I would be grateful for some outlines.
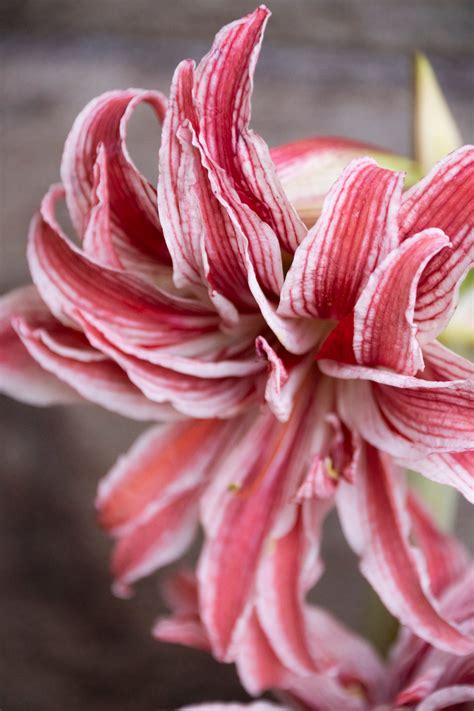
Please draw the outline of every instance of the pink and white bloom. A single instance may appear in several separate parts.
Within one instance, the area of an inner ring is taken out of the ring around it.
[[[191,621],[185,633],[206,641],[220,660],[247,659],[263,639],[278,656],[278,665],[296,675],[327,675],[338,655],[346,660],[341,684],[376,673],[377,659],[323,613],[306,610],[303,599],[323,571],[319,555],[320,530],[326,513],[336,505],[348,540],[360,558],[361,570],[394,615],[420,638],[447,654],[465,656],[474,650],[473,632],[460,626],[449,606],[444,610],[432,588],[427,550],[410,539],[414,527],[402,470],[406,465],[473,498],[473,366],[436,341],[455,308],[459,284],[474,257],[473,208],[474,150],[462,147],[436,165],[428,176],[404,193],[404,174],[381,167],[371,158],[358,158],[347,165],[332,186],[301,178],[330,157],[341,167],[366,147],[347,142],[306,141],[272,151],[249,127],[252,81],[268,10],[262,7],[222,29],[198,67],[188,59],[176,68],[168,103],[160,93],[134,90],[107,93],[90,103],[77,119],[65,146],[60,185],[51,188],[31,226],[28,255],[34,286],[13,293],[0,302],[0,386],[25,401],[46,403],[83,398],[133,417],[168,421],[147,431],[101,484],[97,504],[101,522],[117,539],[112,566],[118,592],[125,593],[136,580],[177,558],[187,548],[200,522],[206,537],[198,566],[199,630]],[[163,124],[157,191],[142,177],[126,152],[126,121],[138,103],[147,101]],[[55,205],[65,198],[80,244],[66,237],[55,216]]]
[[[456,705],[474,701],[474,654],[462,657],[438,650],[418,637],[409,628],[402,628],[386,662],[382,664],[367,644],[346,630],[322,610],[306,605],[308,631],[312,639],[312,648],[322,667],[324,649],[325,671],[295,672],[285,666],[270,639],[258,624],[258,614],[253,614],[248,623],[249,632],[235,658],[242,683],[249,693],[257,695],[269,688],[286,704],[275,708],[314,711],[390,711],[433,711],[444,708],[470,708]],[[454,539],[439,531],[427,513],[414,498],[410,498],[408,505],[413,517],[413,534],[420,548],[426,553],[428,573],[432,590],[442,608],[450,612],[465,631],[474,631],[474,567],[466,552]],[[167,582],[166,597],[174,612],[172,617],[158,621],[154,631],[160,638],[206,648],[205,626],[200,622],[196,586],[192,575],[180,571]],[[263,702],[247,705],[208,705],[189,707],[195,709],[253,709]]]

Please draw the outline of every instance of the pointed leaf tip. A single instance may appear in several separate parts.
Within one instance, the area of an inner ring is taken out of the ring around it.
[[[414,71],[414,147],[415,157],[420,164],[424,173],[428,172],[438,160],[443,158],[462,144],[461,136],[430,62],[424,54],[417,52],[414,57],[413,67]]]

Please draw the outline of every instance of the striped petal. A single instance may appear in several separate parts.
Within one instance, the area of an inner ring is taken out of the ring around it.
[[[419,549],[415,551],[409,543],[410,523],[405,507],[405,497],[401,484],[401,472],[393,470],[387,457],[368,445],[364,445],[356,472],[354,486],[342,483],[338,492],[341,523],[348,541],[361,558],[361,571],[379,595],[389,610],[420,637],[437,647],[455,654],[465,654],[474,651],[474,640],[442,616],[429,588],[429,582],[425,562]]]
[[[161,93],[136,89],[108,92],[92,100],[78,116],[66,141],[61,168],[61,178],[65,187],[67,203],[72,222],[82,240],[91,222],[91,212],[97,204],[97,167],[102,174],[102,200],[106,195],[112,236],[126,247],[139,251],[169,265],[169,255],[161,231],[156,204],[156,191],[134,165],[126,146],[127,124],[135,108],[143,102],[149,105],[155,113],[159,121],[163,120],[166,108],[166,99]],[[107,249],[96,242],[102,238],[98,234],[93,240],[89,234],[85,245],[97,255]],[[111,239],[108,231],[104,239]]]
[[[431,261],[419,282],[415,315],[421,339],[424,343],[438,335],[448,323],[457,303],[459,287],[465,274],[474,261],[474,210],[472,196],[474,189],[474,146],[464,146],[451,154],[433,168],[429,175],[404,194],[400,214],[401,239],[406,238],[429,227],[440,228],[449,237],[451,249],[442,251]]]
[[[76,400],[80,396],[86,400],[128,417],[140,420],[175,420],[181,417],[170,405],[150,402],[130,381],[125,372],[115,363],[91,346],[80,332],[67,328],[49,316],[38,318],[29,314],[16,317],[12,323],[19,340],[30,356],[43,369],[44,377],[52,376],[71,389],[71,393],[77,393]]]
[[[181,423],[155,427],[144,434],[126,455],[120,458],[114,468],[100,484],[96,504],[100,523],[117,539],[112,562],[112,569],[117,590],[126,591],[132,583],[178,557],[188,546],[195,534],[198,520],[198,501],[204,485],[236,423],[211,420],[189,420]]]
[[[310,316],[324,318],[340,319],[350,312],[373,270],[398,244],[398,232],[397,217],[403,184],[403,174],[379,168],[373,160],[364,158],[352,162],[327,194],[321,216],[298,249],[282,290],[279,313],[289,316]]]
[[[0,391],[9,396],[32,405],[48,405],[73,402],[80,399],[72,389],[60,380],[55,375],[42,368],[35,358],[31,356],[15,329],[14,324],[16,319],[28,316],[43,319],[50,318],[49,312],[33,286],[20,288],[0,298]]]
[[[210,51],[199,64],[196,76],[195,96],[200,126],[200,139],[207,155],[214,165],[225,174],[227,185],[232,195],[232,200],[244,219],[246,214],[248,221],[250,250],[256,258],[260,249],[253,237],[260,241],[265,232],[257,227],[259,223],[268,225],[287,251],[292,252],[307,232],[286,197],[276,174],[268,148],[262,139],[248,128],[253,77],[265,26],[271,12],[262,5],[252,13],[224,27],[217,35]],[[257,219],[249,219],[251,214]]]
[[[216,317],[210,310],[191,301],[178,299],[150,286],[131,276],[98,265],[69,241],[62,232],[54,214],[55,205],[64,196],[61,186],[53,186],[43,201],[41,213],[34,218],[30,229],[28,255],[31,273],[43,299],[58,318],[74,322],[75,311],[91,312],[95,317],[105,321],[126,339],[149,345],[154,343],[167,344],[182,339],[182,327],[191,338],[216,327]],[[187,315],[192,320],[187,322]]]
[[[317,386],[314,391],[302,388],[292,416],[286,423],[278,423],[270,413],[266,412],[253,422],[250,430],[236,444],[220,474],[207,491],[203,501],[203,521],[206,533],[206,540],[198,568],[202,617],[212,643],[214,654],[221,659],[231,659],[240,632],[248,616],[254,597],[257,571],[267,546],[285,532],[285,528],[276,531],[274,527],[280,516],[289,527],[296,512],[295,498],[298,487],[320,446],[321,431],[317,424],[326,411],[325,396]]]
[[[324,649],[316,658],[312,656],[304,612],[304,597],[322,573],[323,566],[319,556],[319,551],[322,523],[333,504],[312,499],[302,504],[292,528],[283,535],[273,539],[263,553],[257,577],[257,589],[256,606],[260,623],[277,656],[288,669],[297,674],[306,674],[331,665],[332,659],[324,659]]]
[[[372,274],[355,307],[353,314],[338,325],[321,348],[317,358],[330,358],[341,361],[346,356],[345,350],[349,351],[349,359],[361,365],[372,367],[386,367],[393,371],[413,375],[424,367],[421,347],[417,339],[418,331],[414,316],[418,284],[427,265],[433,257],[449,244],[447,237],[438,229],[429,229],[405,241],[384,260]],[[353,359],[350,353],[350,345],[353,351]],[[341,342],[346,338],[346,344]]]
[[[191,288],[199,293],[208,282],[210,294],[225,318],[230,312],[230,318],[235,318],[227,301],[245,312],[256,308],[248,288],[245,264],[238,238],[225,209],[216,199],[212,191],[207,172],[202,163],[199,150],[195,144],[198,128],[193,96],[194,68],[192,61],[184,61],[178,67],[173,78],[169,107],[163,129],[162,143],[160,151],[160,170],[158,204],[165,237],[173,260],[173,276],[177,286]],[[215,294],[220,295],[216,301]]]
[[[438,482],[454,486],[471,501],[473,494],[472,443],[473,439],[472,404],[474,398],[473,385],[471,381],[433,382],[411,378],[407,387],[403,384],[395,387],[354,380],[340,383],[338,389],[338,409],[341,417],[347,426],[360,434],[367,442],[392,456],[403,466],[413,469]],[[353,405],[358,402],[357,410]]]
[[[407,172],[406,182],[410,185],[419,178],[419,170],[415,162],[407,158],[386,152],[372,145],[338,137],[314,137],[271,148],[271,156],[286,194],[292,204],[307,227],[311,228],[321,214],[325,197],[332,185],[351,161],[367,156],[376,160],[381,167],[393,170],[402,170]]]

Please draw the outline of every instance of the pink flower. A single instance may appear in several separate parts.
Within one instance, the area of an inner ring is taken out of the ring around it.
[[[286,703],[280,709],[306,709],[310,711],[388,711],[397,708],[421,711],[431,711],[474,700],[474,654],[462,657],[440,651],[416,636],[407,628],[402,628],[385,664],[381,663],[369,646],[335,621],[323,610],[306,605],[304,612],[310,638],[314,669],[296,672],[285,665],[279,650],[274,648],[270,639],[261,628],[257,612],[251,612],[235,657],[241,681],[249,693],[256,695],[269,688]],[[452,616],[461,629],[472,633],[474,629],[474,566],[466,553],[455,540],[437,530],[429,516],[415,499],[409,498],[409,508],[413,516],[415,539],[427,558],[427,570],[432,591],[441,609]],[[159,620],[154,633],[161,639],[207,648],[205,628],[200,621],[196,586],[192,574],[181,572],[168,579],[166,597],[174,612],[172,617]],[[258,709],[262,701],[248,706],[214,705],[187,707],[194,709]]]
[[[343,163],[365,148],[344,142],[305,141],[270,152],[264,141],[248,128],[253,74],[269,10],[262,8],[222,29],[197,69],[189,59],[177,66],[168,106],[160,93],[131,90],[106,94],[89,104],[78,118],[66,143],[61,173],[63,186],[52,187],[31,227],[28,254],[34,285],[6,297],[0,305],[0,384],[5,391],[28,401],[45,403],[82,397],[133,417],[169,421],[148,431],[101,483],[97,503],[101,523],[117,538],[112,565],[118,593],[126,593],[131,583],[182,555],[201,521],[206,537],[198,568],[200,632],[191,622],[187,631],[210,644],[216,657],[228,661],[266,641],[291,674],[323,674],[347,650],[347,680],[358,674],[357,658],[374,675],[379,666],[372,653],[322,613],[307,611],[302,601],[323,570],[319,555],[320,528],[328,511],[336,505],[349,543],[361,558],[361,569],[390,610],[421,639],[451,655],[471,654],[474,640],[436,600],[427,575],[427,551],[410,540],[413,526],[401,467],[409,466],[472,497],[473,367],[435,341],[455,307],[459,283],[473,259],[472,200],[474,153],[469,146],[450,154],[422,181],[403,194],[403,174],[385,169],[366,156],[350,163],[321,202],[327,186],[309,187],[300,177],[328,156]],[[126,124],[136,104],[147,101],[163,123],[158,194],[132,164],[125,145]],[[67,239],[54,214],[55,204],[64,197],[81,246]],[[314,626],[325,637],[320,653],[309,637]]]

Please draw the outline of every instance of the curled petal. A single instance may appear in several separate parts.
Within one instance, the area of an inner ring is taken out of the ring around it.
[[[332,504],[324,503],[313,499],[300,506],[293,528],[283,535],[272,539],[263,553],[258,573],[256,606],[260,623],[276,654],[288,669],[297,674],[305,674],[328,667],[332,664],[332,659],[324,658],[325,650],[319,651],[317,657],[313,657],[304,612],[304,596],[322,573],[323,567],[319,555],[319,548],[322,523]]]
[[[47,405],[74,402],[80,399],[73,389],[56,377],[56,375],[41,367],[40,363],[31,355],[16,331],[15,324],[18,318],[27,316],[36,318],[52,320],[48,310],[33,286],[18,289],[0,298],[0,391],[23,402],[35,405]]]
[[[192,61],[184,61],[177,68],[173,80],[169,107],[163,129],[163,136],[160,151],[160,169],[158,203],[164,233],[173,261],[173,275],[177,287],[190,287],[198,291],[209,283],[210,296],[224,315],[234,319],[228,304],[215,299],[215,293],[241,310],[246,311],[254,309],[254,302],[248,290],[245,265],[240,245],[225,209],[216,199],[212,191],[207,172],[202,162],[199,150],[195,144],[195,133],[197,129],[197,119],[193,100],[194,68]]]
[[[66,141],[61,168],[61,176],[66,192],[66,199],[72,221],[80,237],[84,236],[90,220],[90,213],[95,203],[96,180],[94,175],[98,151],[102,151],[107,167],[107,193],[112,229],[117,231],[134,247],[164,263],[169,263],[169,256],[162,235],[156,205],[156,191],[140,173],[132,161],[126,147],[126,134],[128,121],[136,106],[145,101],[152,109],[159,120],[163,120],[166,108],[166,99],[161,93],[136,89],[129,90],[108,92],[91,101],[78,116]]]
[[[168,405],[150,402],[130,381],[125,372],[115,363],[93,348],[80,332],[69,329],[50,317],[47,321],[34,319],[30,316],[16,317],[13,322],[15,330],[25,349],[46,374],[50,374],[87,400],[125,416],[140,420],[176,420],[181,416]]]
[[[397,217],[403,184],[403,174],[379,168],[373,160],[365,158],[354,161],[347,167],[326,196],[321,216],[298,249],[282,290],[279,313],[289,316],[308,316],[340,319],[350,312],[373,270],[398,244],[398,232]]]
[[[271,539],[283,534],[274,530],[277,518],[281,516],[290,524],[295,512],[294,498],[299,484],[320,443],[315,440],[322,435],[316,423],[324,407],[324,397],[319,390],[307,392],[302,389],[292,417],[285,423],[278,423],[268,411],[253,422],[250,430],[237,441],[220,474],[206,493],[203,503],[203,517],[206,534],[206,541],[198,568],[202,617],[212,643],[214,654],[222,659],[231,659],[241,630],[247,618],[254,596],[256,573],[267,546],[272,546]]]
[[[245,205],[277,235],[283,248],[292,253],[307,231],[286,196],[275,171],[268,148],[262,139],[248,128],[253,77],[265,26],[270,13],[263,5],[250,14],[224,27],[217,35],[210,51],[199,64],[196,76],[195,96],[200,122],[200,139],[210,160],[225,173],[236,192],[240,205]],[[255,257],[259,251],[253,252],[257,246],[250,238],[250,249]]]
[[[63,192],[61,186],[53,186],[43,201],[41,214],[33,218],[29,236],[28,256],[31,273],[41,295],[53,313],[63,320],[74,321],[75,311],[81,310],[105,321],[122,337],[143,344],[168,344],[177,340],[183,341],[182,327],[190,337],[204,333],[217,321],[211,311],[193,302],[169,295],[133,277],[98,265],[91,260],[65,237],[54,216],[55,203],[62,198]]]
[[[426,266],[433,257],[449,244],[447,237],[437,229],[429,229],[404,242],[383,261],[371,276],[368,283],[354,309],[354,327],[353,348],[357,363],[368,366],[383,366],[402,373],[413,374],[424,367],[421,348],[417,340],[417,327],[414,322],[414,314],[418,283]]]
[[[441,228],[450,239],[451,249],[442,251],[431,261],[419,282],[415,315],[422,340],[426,342],[438,335],[448,323],[457,303],[459,286],[467,270],[474,262],[474,210],[472,196],[474,189],[474,146],[465,146],[451,154],[433,168],[429,175],[404,194],[400,215],[400,226],[402,239],[429,227]]]
[[[341,522],[349,543],[361,557],[361,570],[382,599],[388,609],[419,636],[439,648],[455,654],[466,654],[474,650],[474,640],[443,617],[431,593],[425,563],[420,550],[415,551],[409,542],[410,524],[405,508],[404,496],[399,478],[401,473],[391,469],[388,458],[367,444],[363,449],[356,472],[355,486],[342,483],[338,492]]]
[[[300,358],[292,356],[288,353],[282,354],[283,360],[262,335],[256,339],[256,349],[259,356],[267,359],[269,373],[265,390],[265,399],[276,418],[282,422],[287,421],[291,415],[297,394],[304,380],[313,364],[313,360],[311,356]]]
[[[123,265],[116,248],[113,238],[109,205],[109,185],[107,159],[104,144],[99,144],[93,174],[94,180],[91,195],[91,207],[82,242],[84,251],[102,264],[113,268],[122,269]]]
[[[118,596],[129,596],[130,586],[139,579],[180,557],[192,541],[197,531],[199,490],[195,488],[182,494],[148,518],[142,520],[132,529],[118,540],[113,552],[111,568],[114,579],[114,590]]]
[[[130,451],[119,459],[111,471],[100,483],[96,503],[100,523],[109,531],[119,533],[135,525],[141,518],[149,516],[150,512],[162,507],[183,492],[193,488],[202,480],[213,462],[229,427],[229,423],[216,420],[188,420],[177,424],[157,426],[149,430],[139,438]]]
[[[131,382],[135,384],[148,399],[156,403],[170,402],[175,409],[185,415],[198,418],[231,417],[246,409],[255,403],[257,392],[257,382],[253,376],[241,377],[202,378],[182,373],[147,362],[123,352],[115,346],[93,326],[90,321],[78,314],[76,318],[81,322],[91,343],[98,349],[105,353],[119,365],[127,374]]]

